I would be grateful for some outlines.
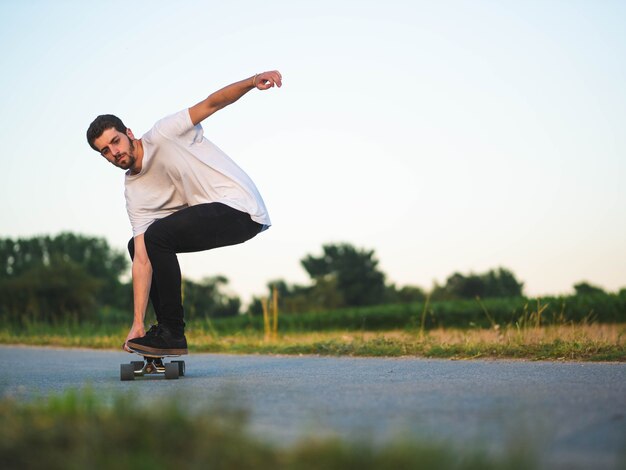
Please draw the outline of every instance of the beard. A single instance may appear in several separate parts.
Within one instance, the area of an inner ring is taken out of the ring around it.
[[[126,170],[127,170],[133,167],[136,161],[136,157],[133,154],[129,153],[124,153],[117,159],[115,165],[120,168]]]
[[[127,170],[131,168],[135,165],[136,159],[135,152],[134,154],[135,149],[134,145],[131,139],[127,137],[129,141],[129,151],[119,154],[115,159],[114,165],[122,169]]]

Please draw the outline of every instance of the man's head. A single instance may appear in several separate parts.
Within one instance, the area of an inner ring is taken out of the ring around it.
[[[108,114],[98,116],[90,125],[86,134],[89,145],[103,156],[111,163],[119,168],[126,169],[133,168],[136,162],[135,147],[133,143],[134,137],[131,130],[127,128],[119,118],[113,115]]]
[[[97,148],[95,144],[95,140],[102,136],[103,132],[108,129],[113,128],[126,135],[127,129],[119,117],[109,114],[99,115],[90,125],[86,134],[89,145],[95,150],[100,153],[101,149]]]

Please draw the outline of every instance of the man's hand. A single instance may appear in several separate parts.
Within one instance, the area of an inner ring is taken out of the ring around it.
[[[127,347],[127,342],[132,339],[145,336],[145,328],[143,324],[136,325],[134,322],[131,328],[123,345],[123,350],[124,350],[130,353],[133,352]]]
[[[282,78],[281,74],[277,71],[270,71],[257,74],[253,79],[253,86],[260,90],[266,90],[275,86],[282,87]]]

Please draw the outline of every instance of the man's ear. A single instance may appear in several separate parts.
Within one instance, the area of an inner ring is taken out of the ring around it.
[[[132,140],[136,140],[130,128],[127,128],[126,133],[128,137]]]

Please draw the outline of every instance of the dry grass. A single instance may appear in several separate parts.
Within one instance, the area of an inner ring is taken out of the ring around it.
[[[342,356],[434,357],[456,359],[489,358],[541,360],[626,361],[626,324],[565,324],[536,327],[520,327],[512,326],[491,328],[418,330],[398,330],[382,332],[351,332],[342,331],[320,332],[278,332],[275,338],[267,338],[263,331],[246,330],[236,334],[225,335],[196,323],[188,329],[187,336],[191,352],[286,354],[312,354]],[[0,343],[94,348],[101,349],[120,349],[128,328],[120,328],[116,331],[102,332],[92,329],[58,330],[51,327],[18,332],[0,329]]]
[[[314,354],[368,356],[406,356],[443,357],[463,359],[480,357],[538,359],[626,361],[626,325],[593,325],[583,324],[517,328],[513,326],[504,328],[480,329],[440,329],[423,332],[398,331],[378,332],[316,332],[280,334],[276,340],[266,341],[261,334],[250,333],[224,336],[203,332],[190,332],[190,341],[197,351],[248,353]]]
[[[478,342],[503,344],[515,342],[529,345],[551,343],[558,340],[565,342],[586,341],[623,345],[626,332],[626,325],[604,324],[564,325],[520,328],[510,327],[506,328],[476,329],[465,330],[451,329],[441,329],[433,330],[427,333],[431,339],[442,343],[455,344],[471,342]]]

